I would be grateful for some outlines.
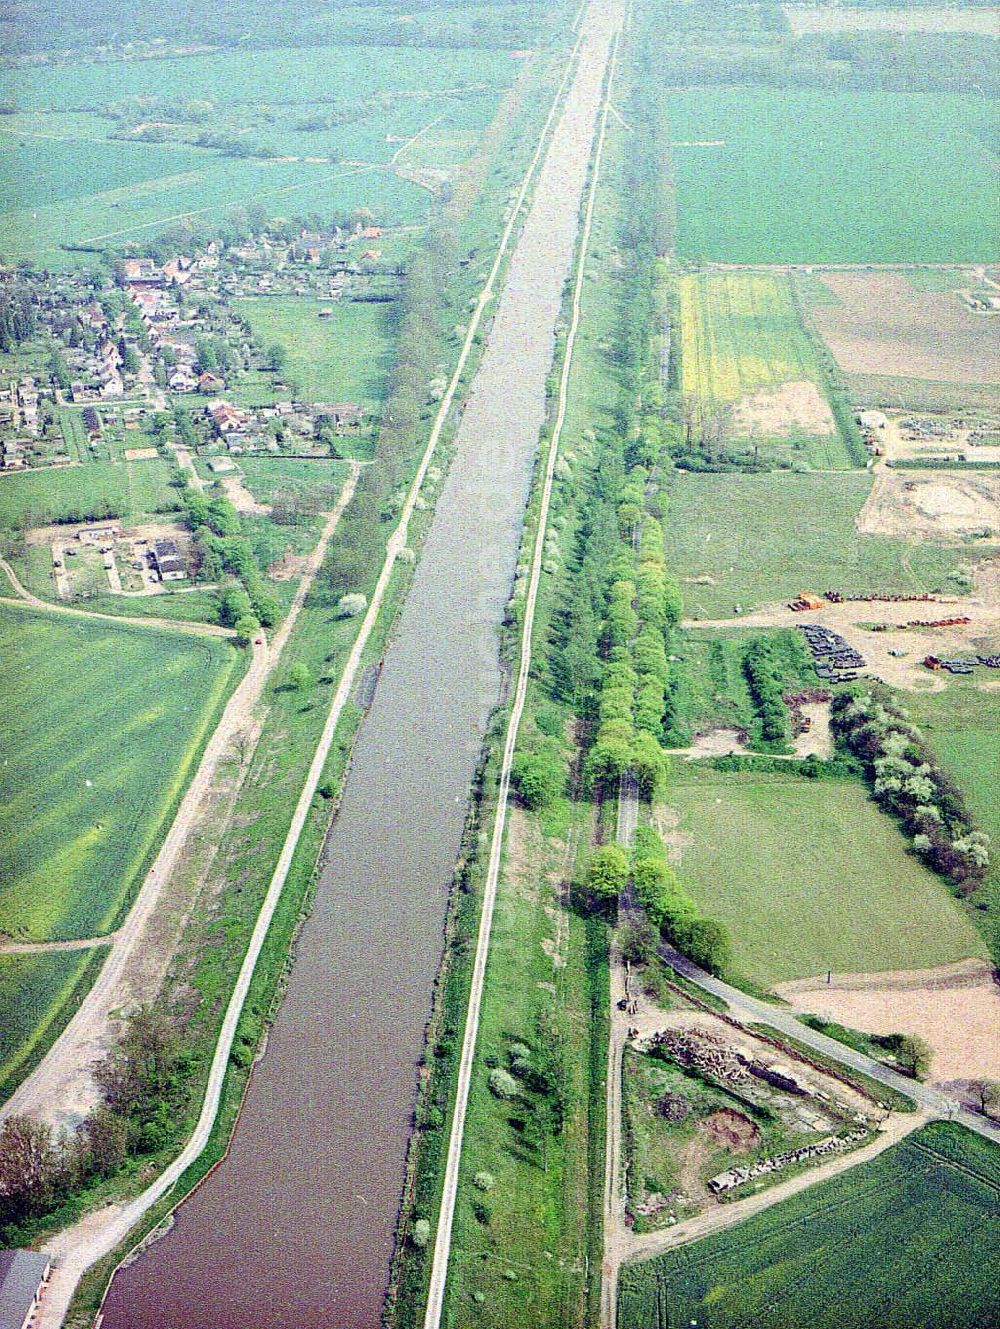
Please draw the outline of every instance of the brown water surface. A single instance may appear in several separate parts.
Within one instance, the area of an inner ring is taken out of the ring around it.
[[[116,1276],[105,1306],[105,1329],[375,1329],[380,1321],[432,982],[440,961],[446,898],[485,724],[500,691],[497,632],[511,588],[526,498],[541,425],[563,283],[569,270],[613,19],[602,4],[588,15],[588,38],[498,305],[496,318],[457,433],[456,453],[357,747],[339,815],[329,835],[315,906],[301,936],[289,988],[257,1068],[227,1162],[179,1209],[172,1231]]]

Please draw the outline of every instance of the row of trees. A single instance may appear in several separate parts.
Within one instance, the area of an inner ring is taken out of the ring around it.
[[[697,964],[712,973],[721,973],[729,966],[731,958],[728,934],[721,923],[702,914],[693,899],[681,886],[669,862],[665,846],[653,827],[641,826],[636,829],[631,861],[620,844],[605,844],[593,852],[588,869],[587,884],[594,899],[601,904],[615,906],[630,880],[654,933],[645,939],[642,929],[634,930],[628,958],[645,963],[652,957],[657,936],[663,937]]]
[[[834,733],[861,762],[877,802],[898,817],[912,838],[914,852],[965,893],[973,892],[984,880],[990,863],[989,836],[975,828],[962,792],[938,764],[919,730],[881,688],[863,693],[839,693],[831,705],[831,722]]]
[[[197,565],[197,575],[206,580],[216,582],[228,576],[234,580],[223,589],[221,608],[222,622],[235,628],[244,640],[250,640],[263,626],[272,627],[280,617],[280,605],[264,578],[250,540],[243,531],[241,520],[230,500],[222,496],[210,499],[188,486],[182,493],[189,524],[193,532],[193,550]]]
[[[4,282],[0,288],[0,352],[12,353],[20,344],[34,336],[37,329],[37,321],[31,286],[22,281]]]

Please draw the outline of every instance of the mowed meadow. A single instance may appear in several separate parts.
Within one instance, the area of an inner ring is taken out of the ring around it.
[[[631,1329],[660,1329],[687,1324],[722,1329],[784,1329],[806,1325],[814,1329],[992,1329],[1000,1320],[1000,1287],[991,1255],[1000,1239],[1000,1174],[995,1147],[960,1128],[939,1122],[927,1127],[878,1158],[811,1188],[731,1229],[622,1271],[618,1323]]]
[[[674,93],[667,98],[676,187],[677,241],[679,257],[745,264],[796,264],[852,262],[980,262],[994,260],[1000,251],[996,208],[997,104],[979,95],[823,91],[711,87]]]
[[[798,775],[727,774],[679,768],[671,782],[667,800],[677,819],[681,881],[707,915],[722,920],[731,938],[735,969],[764,985],[827,972],[869,972],[928,967],[986,954],[986,945],[942,880],[909,854],[899,829],[874,805],[857,779],[811,781]]]
[[[4,736],[0,791],[0,932],[20,940],[58,940],[97,936],[116,926],[157,844],[166,819],[180,795],[244,657],[227,641],[0,606],[0,647],[6,673],[0,720]]]

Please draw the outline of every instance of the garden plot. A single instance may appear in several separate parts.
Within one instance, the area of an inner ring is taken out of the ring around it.
[[[812,305],[811,317],[844,373],[924,379],[939,382],[997,384],[1000,400],[1000,316],[969,308],[958,293],[978,285],[975,273],[955,271],[953,290],[918,290],[903,273],[867,273],[827,272],[820,279],[836,301]]]

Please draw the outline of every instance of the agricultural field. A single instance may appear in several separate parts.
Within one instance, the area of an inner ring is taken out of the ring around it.
[[[774,454],[795,464],[829,469],[853,465],[825,394],[822,371],[814,348],[802,326],[788,277],[756,274],[698,275],[686,275],[680,279],[682,389],[701,421],[724,410],[732,444],[740,448],[763,446],[765,456]]]
[[[299,387],[302,401],[353,402],[373,412],[381,405],[393,353],[392,304],[380,302],[342,301],[333,304],[296,297],[261,297],[234,301],[234,310],[250,323],[255,340],[265,348],[278,344],[285,348],[288,359],[282,373]],[[250,388],[243,390],[257,402],[261,395]],[[320,309],[331,311],[329,317],[319,318]],[[343,439],[344,446],[350,449],[350,438]]]
[[[0,955],[0,1097],[5,1098],[27,1069],[36,1049],[43,1049],[51,1042],[65,1022],[67,1003],[76,989],[90,976],[87,972],[105,959],[106,948],[41,953],[30,955]]]
[[[0,254],[66,264],[65,245],[102,245],[148,234],[186,216],[218,221],[226,212],[259,204],[291,212],[345,215],[358,206],[369,208],[383,224],[421,223],[426,217],[429,196],[473,150],[524,65],[503,50],[393,48],[391,60],[382,47],[350,45],[219,52],[153,60],[71,64],[17,70],[16,114],[6,117],[0,141],[0,181],[7,204],[0,214]],[[14,89],[3,86],[0,93],[15,102]]]
[[[942,881],[909,854],[897,826],[870,801],[861,783],[852,779],[808,780],[796,774],[726,773],[677,766],[670,784],[665,821],[677,854],[680,879],[706,914],[724,922],[732,941],[735,969],[763,985],[834,971],[869,972],[902,968],[925,968],[986,954],[984,943]]]
[[[994,105],[978,95],[823,91],[712,87],[673,93],[668,100],[675,175],[679,257],[745,264],[808,264],[850,262],[989,262],[1000,252],[995,206],[996,114]]]
[[[920,3],[882,8],[842,4],[810,5],[790,4],[783,7],[792,31],[797,36],[814,33],[853,32],[924,33],[967,33],[995,39],[1000,28],[1000,9],[987,5],[936,7]]]
[[[0,797],[0,931],[18,939],[49,940],[96,936],[114,927],[156,845],[161,828],[182,791],[219,708],[239,674],[244,656],[224,639],[204,639],[1,606],[0,645],[7,669],[2,721],[6,741]]]
[[[618,1322],[632,1329],[661,1329],[686,1323],[732,1329],[752,1324],[763,1329],[872,1329],[988,1329],[1000,1320],[1000,1290],[991,1258],[984,1258],[1000,1238],[1000,1178],[995,1147],[958,1127],[936,1122],[873,1160],[768,1209],[736,1227],[621,1271]]]
[[[824,273],[818,278],[834,299],[811,307],[811,318],[845,374],[874,375],[955,383],[996,384],[1000,396],[1000,317],[969,309],[958,294],[980,288],[976,274],[957,270],[947,273],[948,283],[936,290],[920,289],[906,273]]]
[[[872,482],[869,474],[803,475],[775,473],[769,475],[691,474],[677,472],[670,487],[670,519],[665,523],[666,561],[680,581],[688,618],[733,617],[737,605],[744,612],[771,603],[786,602],[804,589],[858,591],[881,589],[895,591],[954,590],[966,588],[961,551],[930,545],[915,545],[881,536],[861,536],[854,523],[870,492]]]

